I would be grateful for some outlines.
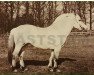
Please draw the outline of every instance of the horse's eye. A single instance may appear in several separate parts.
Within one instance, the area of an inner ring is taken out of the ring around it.
[[[81,21],[83,20],[78,20]]]

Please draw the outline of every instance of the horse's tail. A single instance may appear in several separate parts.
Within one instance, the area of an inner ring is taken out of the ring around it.
[[[12,53],[14,49],[14,36],[11,30],[9,37],[8,42],[9,51],[8,49],[8,61],[11,65],[12,61]]]

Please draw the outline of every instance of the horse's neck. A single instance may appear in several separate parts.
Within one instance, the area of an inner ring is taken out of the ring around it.
[[[68,22],[65,20],[65,21],[58,21],[58,22],[55,22],[53,23],[51,28],[54,29],[56,31],[60,32],[58,33],[59,34],[59,33],[66,36],[67,37],[70,33],[73,27],[72,25],[74,24],[70,22]],[[66,21],[66,22],[65,22]]]

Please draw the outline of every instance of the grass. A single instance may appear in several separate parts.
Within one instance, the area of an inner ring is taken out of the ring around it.
[[[94,43],[93,39],[94,41],[94,36],[83,36],[85,35],[79,36],[75,35],[73,36],[68,36],[68,37],[65,44],[60,53],[60,57],[58,58],[62,58],[60,60],[61,63],[59,65],[60,68],[64,73],[58,74],[54,73],[56,74],[53,73],[53,75],[88,75],[88,73],[78,73],[81,72],[89,72],[90,75],[94,75],[90,73],[93,72],[94,72]],[[28,64],[28,68],[30,69],[28,72],[28,73],[32,71],[33,72],[31,73],[36,72],[38,73],[34,73],[33,75],[42,75],[39,72],[44,72],[42,73],[46,72],[46,74],[44,75],[49,75],[51,74],[47,73],[47,70],[45,70],[50,54],[50,50],[45,50],[37,48],[32,48],[32,46],[30,46],[26,47],[27,50],[25,56],[25,60],[28,60],[29,63],[25,62]],[[1,35],[0,38],[0,61],[1,59],[0,66],[1,64],[0,68],[0,72],[10,72],[8,63],[6,61],[7,57],[8,45],[7,43],[8,39],[8,35]],[[70,72],[68,73],[65,72]],[[10,73],[9,75],[11,75]],[[29,73],[28,75],[30,75]],[[74,61],[75,60],[77,61]],[[75,72],[77,73],[74,73]]]

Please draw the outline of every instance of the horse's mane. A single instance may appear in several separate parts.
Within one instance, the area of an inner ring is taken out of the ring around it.
[[[49,27],[53,27],[63,24],[69,21],[66,20],[71,20],[71,17],[73,19],[75,15],[74,13],[68,13],[66,14],[62,14],[58,16],[55,20]],[[62,24],[60,24],[60,23],[61,23]]]

